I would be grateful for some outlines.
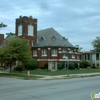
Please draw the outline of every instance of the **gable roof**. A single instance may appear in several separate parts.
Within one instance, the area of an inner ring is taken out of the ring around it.
[[[41,47],[46,46],[53,46],[66,47],[75,47],[68,41],[69,40],[59,34],[57,31],[52,28],[46,28],[48,29],[41,30],[37,32],[37,40],[38,38],[37,42],[38,41],[36,45],[34,46],[41,46],[39,47],[43,46]]]

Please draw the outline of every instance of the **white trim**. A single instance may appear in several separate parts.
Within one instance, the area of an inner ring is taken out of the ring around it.
[[[66,59],[37,59],[37,61],[66,61]],[[68,59],[68,61],[81,61],[78,59]]]
[[[41,50],[41,48],[38,48],[38,50]]]
[[[48,48],[48,50],[51,50],[51,48]]]

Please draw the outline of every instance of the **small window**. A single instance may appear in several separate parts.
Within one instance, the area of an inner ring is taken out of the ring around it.
[[[56,40],[56,37],[54,36],[50,39],[52,40]]]
[[[96,53],[96,60],[99,60],[99,53]]]
[[[57,56],[57,50],[56,49],[52,49],[51,53],[52,51],[52,56]]]
[[[43,41],[45,40],[45,37],[41,37],[40,40]]]
[[[33,56],[37,56],[37,50],[33,50]]]
[[[75,58],[75,55],[72,55],[72,58]]]
[[[46,49],[42,49],[42,56],[47,56],[47,50]]]

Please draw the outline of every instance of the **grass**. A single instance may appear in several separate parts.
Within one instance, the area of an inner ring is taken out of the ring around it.
[[[30,75],[30,76],[23,74],[15,73],[17,74],[13,73],[9,74],[11,73],[0,73],[0,77],[5,77],[16,78],[21,79],[28,80],[32,79],[31,80],[39,78],[41,78],[41,76],[34,76]]]
[[[22,72],[14,71],[10,74],[11,73],[0,73],[0,77],[6,77],[17,78],[27,80],[33,80],[34,79],[35,80],[39,78],[42,78],[44,76],[36,76],[39,75],[48,75],[52,76],[59,75],[67,75],[68,74],[68,70],[66,69],[59,70],[55,71],[51,71],[46,69],[42,69],[30,70],[30,76],[27,75],[27,73],[29,70],[24,69]],[[100,73],[100,69],[94,69],[88,68],[86,69],[81,69],[69,70],[69,74],[76,74],[91,73]],[[1,71],[4,69],[0,69]]]
[[[0,70],[4,70],[4,68],[2,67],[0,67]]]
[[[39,69],[35,70],[30,70],[30,74],[41,75],[52,75],[50,76],[57,75],[66,75],[68,71],[67,69],[58,70],[56,71],[52,71],[45,69]],[[100,71],[100,69],[93,69],[90,68],[86,69],[81,69],[69,70],[69,74],[77,74],[90,73],[99,73]],[[28,70],[23,70],[21,73],[23,74],[27,74]],[[13,73],[19,73],[18,71],[14,71]]]

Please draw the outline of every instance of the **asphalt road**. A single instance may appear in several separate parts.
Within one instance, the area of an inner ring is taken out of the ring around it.
[[[6,78],[0,77],[0,100],[91,100],[90,96],[91,92],[94,92],[99,93],[100,91],[100,76],[95,76],[97,77],[80,78],[72,79],[54,80],[25,80],[10,78]]]

